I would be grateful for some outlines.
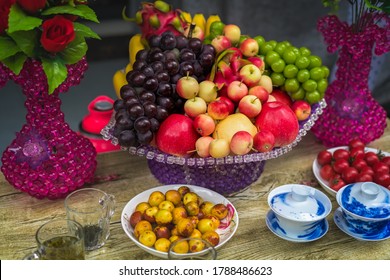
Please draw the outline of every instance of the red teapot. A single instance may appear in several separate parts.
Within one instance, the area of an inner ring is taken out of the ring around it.
[[[120,145],[116,146],[110,142],[103,139],[100,133],[101,131],[109,122],[113,113],[113,108],[114,100],[107,96],[102,95],[95,98],[88,106],[89,114],[85,116],[80,124],[79,129],[79,133],[90,140],[98,153],[113,151],[120,149]]]

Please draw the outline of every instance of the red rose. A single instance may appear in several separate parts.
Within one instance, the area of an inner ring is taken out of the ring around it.
[[[43,31],[40,41],[43,47],[46,51],[54,53],[59,52],[66,48],[68,44],[74,40],[75,36],[74,27],[72,21],[68,20],[63,16],[58,15],[49,20],[44,21],[42,25]]]
[[[17,2],[22,9],[30,13],[35,13],[39,10],[45,7],[47,1],[45,0],[17,0]]]
[[[10,7],[17,1],[15,0],[0,0],[0,35],[3,34],[8,27],[8,18],[10,10]]]

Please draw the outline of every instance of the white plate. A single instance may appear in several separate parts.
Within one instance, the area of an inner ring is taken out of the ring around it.
[[[320,169],[321,167],[318,162],[316,157],[313,163],[312,168],[314,174],[317,180],[322,187],[330,194],[335,197],[337,193],[336,191],[331,188],[330,189],[329,182],[323,179],[320,175]],[[364,151],[367,152],[371,151],[372,152],[378,153],[379,151],[385,155],[386,156],[390,156],[390,153],[379,150],[373,148],[365,147]],[[338,149],[345,149],[349,151],[348,146],[338,146],[340,147],[335,147],[327,150],[333,154],[334,151]]]
[[[232,216],[230,223],[226,218],[221,221],[221,226],[216,231],[220,236],[220,242],[215,248],[217,249],[224,245],[235,233],[238,227],[239,220],[237,211],[230,201],[218,193],[208,189],[201,187],[190,185],[184,185],[189,187],[191,191],[195,192],[197,194],[205,201],[209,201],[215,204],[222,203],[228,206],[229,210],[228,216]],[[121,221],[122,227],[130,239],[139,247],[151,254],[158,257],[167,259],[168,255],[167,253],[155,250],[154,248],[148,247],[140,243],[134,235],[133,230],[129,222],[129,218],[134,211],[138,203],[147,201],[151,193],[155,191],[160,191],[163,193],[171,189],[177,189],[185,184],[174,184],[172,185],[168,185],[156,187],[143,192],[137,195],[126,204],[121,215]],[[222,226],[226,223],[226,227]]]

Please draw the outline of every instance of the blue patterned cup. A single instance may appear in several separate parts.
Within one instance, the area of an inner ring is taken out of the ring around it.
[[[342,188],[337,192],[336,199],[341,208],[348,227],[350,231],[357,234],[374,235],[378,235],[386,229],[390,222],[390,191],[383,187],[373,182],[360,182],[347,185]]]
[[[293,239],[307,239],[311,236],[317,236],[319,231],[320,232],[324,230],[327,215],[331,212],[332,206],[330,199],[322,192],[314,188],[305,185],[293,184],[287,184],[279,187],[270,192],[268,199],[268,203],[275,216],[273,220],[273,227],[276,228],[285,235]]]

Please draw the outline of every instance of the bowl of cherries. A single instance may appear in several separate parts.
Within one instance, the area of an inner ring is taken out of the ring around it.
[[[336,196],[337,191],[347,184],[358,182],[374,182],[390,190],[390,153],[366,146],[360,139],[353,139],[345,146],[336,147],[320,151],[313,163],[312,167],[314,175],[321,186],[331,195]]]

